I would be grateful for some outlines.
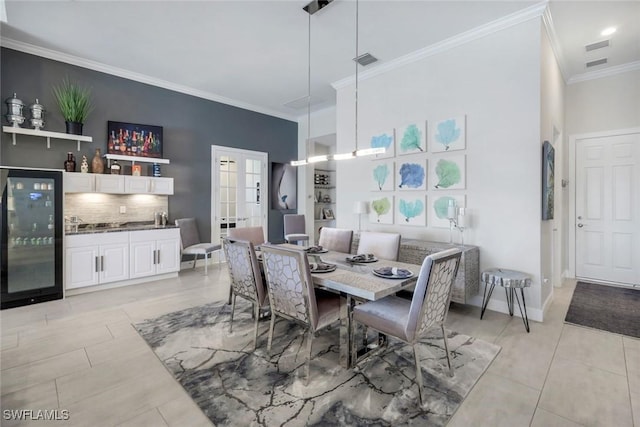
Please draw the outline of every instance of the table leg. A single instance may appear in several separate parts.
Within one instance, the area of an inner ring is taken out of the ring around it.
[[[518,304],[525,328],[529,334],[530,330],[527,313],[526,310],[526,305],[524,293],[524,288],[521,288],[522,303],[522,307],[520,304],[520,300],[518,299],[517,292],[514,293]],[[523,307],[524,309],[524,314],[523,311]]]
[[[510,316],[513,316],[514,312],[514,288],[506,288],[505,286],[506,301],[507,303]]]
[[[489,284],[485,283],[485,287],[483,295],[483,301],[482,305],[481,316],[480,318],[482,319],[487,306],[490,299],[495,286],[495,283],[491,284],[489,292],[487,297],[487,289],[488,285]]]
[[[351,365],[350,355],[352,338],[351,335],[351,311],[352,299],[350,295],[343,296],[340,297],[343,299],[340,309],[340,332],[339,355],[339,362],[342,367],[349,368]]]

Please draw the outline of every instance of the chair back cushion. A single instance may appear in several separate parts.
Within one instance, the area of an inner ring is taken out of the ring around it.
[[[412,299],[405,334],[411,343],[425,331],[435,325],[439,325],[445,322],[451,298],[452,286],[456,276],[461,256],[461,249],[453,248],[427,256],[423,262]]]
[[[353,234],[353,230],[326,227],[322,227],[318,244],[324,248],[329,250],[346,253],[350,253]]]
[[[285,214],[283,218],[284,220],[284,235],[297,234],[303,234],[306,232],[305,223],[305,216],[297,214]]]
[[[311,330],[314,331],[318,323],[317,305],[306,252],[302,249],[289,249],[266,244],[261,247],[263,255],[263,262],[267,284],[270,303],[272,312],[282,315],[310,326]]]
[[[200,243],[199,235],[195,218],[184,218],[182,219],[176,219],[175,224],[179,227],[180,231],[182,249],[186,248],[193,245]]]
[[[240,240],[232,240],[227,238],[223,240],[223,246],[233,292],[259,304],[259,306],[263,306],[266,298],[266,291],[252,242]]]
[[[370,253],[375,255],[379,259],[398,261],[398,258],[401,238],[400,234],[395,233],[373,232],[362,231],[360,235],[359,245],[357,252],[359,254]]]
[[[228,228],[228,237],[232,239],[237,239],[241,240],[250,241],[254,246],[263,244],[265,241],[263,227],[262,226],[258,226],[254,227]]]

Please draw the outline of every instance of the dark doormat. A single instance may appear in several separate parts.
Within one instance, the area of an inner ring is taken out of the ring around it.
[[[571,301],[566,317],[565,322],[607,331],[633,337],[640,338],[640,289],[623,288],[582,282],[578,282]]]

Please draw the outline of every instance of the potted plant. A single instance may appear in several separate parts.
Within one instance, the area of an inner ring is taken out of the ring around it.
[[[71,83],[68,78],[65,78],[60,86],[53,87],[53,93],[55,97],[66,124],[66,133],[73,134],[82,135],[82,130],[83,124],[93,107],[91,103],[91,94],[89,89],[83,88],[74,83]]]

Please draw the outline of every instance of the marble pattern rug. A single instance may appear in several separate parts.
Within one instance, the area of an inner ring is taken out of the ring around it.
[[[444,426],[500,350],[499,346],[449,331],[448,336],[455,376],[449,377],[440,331],[436,330],[421,341],[420,355],[426,395],[424,408],[419,405],[412,348],[391,338],[388,347],[360,363],[357,369],[343,369],[338,362],[339,325],[319,333],[314,340],[309,382],[304,386],[304,368],[306,349],[306,334],[300,326],[280,318],[276,321],[274,340],[271,355],[266,351],[269,320],[260,320],[257,350],[252,350],[253,325],[250,306],[238,300],[233,325],[233,332],[229,334],[230,306],[222,303],[213,303],[168,314],[134,325],[156,354],[208,417],[216,425],[241,426],[291,426],[320,425],[358,426],[365,425],[388,426],[413,425]]]

